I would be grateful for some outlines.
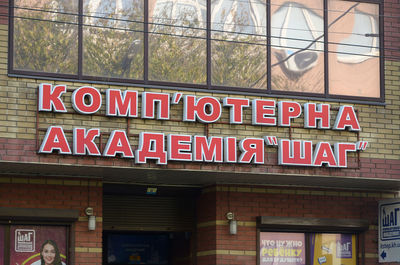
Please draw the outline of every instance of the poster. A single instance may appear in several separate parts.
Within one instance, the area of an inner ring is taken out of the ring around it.
[[[4,240],[5,227],[1,225],[0,226],[0,265],[4,265],[4,250],[5,246],[4,242],[5,238]]]
[[[37,226],[19,225],[10,227],[10,265],[66,265],[67,241],[67,228],[64,226]]]
[[[312,234],[310,239],[311,249],[311,255],[312,265],[356,265],[356,248],[355,235],[351,234]]]
[[[107,235],[107,251],[106,255],[108,264],[144,264],[163,265],[168,264],[169,252],[169,235],[165,233],[161,234],[129,234],[111,233]]]
[[[379,262],[400,262],[400,199],[395,199],[380,201],[379,206]]]
[[[305,250],[305,233],[290,233],[268,232],[260,232],[260,265],[306,265]]]

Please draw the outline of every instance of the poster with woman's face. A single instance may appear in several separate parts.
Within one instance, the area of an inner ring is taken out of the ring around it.
[[[15,265],[66,265],[67,243],[67,228],[64,226],[37,226],[20,225],[16,226],[11,226],[10,231],[10,264]]]

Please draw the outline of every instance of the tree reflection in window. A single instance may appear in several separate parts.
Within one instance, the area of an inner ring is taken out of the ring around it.
[[[207,79],[206,74],[207,64],[206,57],[206,0],[150,0],[149,3],[149,73],[149,80],[199,84],[205,84]]]
[[[211,81],[213,85],[257,88],[266,89],[267,85],[267,52],[266,21],[266,4],[265,0],[213,0],[211,3],[211,71]]]
[[[84,14],[83,41],[83,75],[135,79],[143,79],[143,70],[144,66],[143,57],[143,41],[144,37],[143,29],[144,15],[143,0],[84,0]]]
[[[313,2],[311,6],[307,1],[285,2],[278,0],[272,1],[271,34],[272,62],[272,89],[277,90],[323,93],[324,89],[324,77],[323,66],[324,62],[323,53],[324,48],[322,7],[323,7],[322,1]]]
[[[16,0],[14,3],[15,7],[14,14],[16,17],[14,21],[14,41],[13,60],[14,68],[20,70],[52,73],[77,74],[78,50],[78,1],[60,0]]]

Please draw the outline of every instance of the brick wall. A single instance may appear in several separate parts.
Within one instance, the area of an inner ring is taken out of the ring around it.
[[[226,265],[231,264],[252,265],[256,263],[257,246],[256,241],[256,216],[267,216],[346,219],[364,219],[369,221],[369,230],[365,232],[365,265],[378,264],[377,228],[378,222],[378,201],[389,198],[393,198],[397,195],[393,193],[378,193],[342,190],[305,189],[295,188],[274,188],[268,187],[230,186],[221,185],[205,189],[198,202],[201,213],[198,222],[198,231],[199,235],[197,255],[198,259],[198,265],[213,264]],[[238,223],[237,234],[230,236],[228,222],[225,216],[227,212],[233,212]],[[210,201],[215,198],[214,204]],[[216,204],[216,209],[212,208]]]
[[[79,218],[72,226],[74,237],[74,249],[75,257],[74,264],[78,265],[89,264],[102,264],[102,183],[94,180],[72,179],[31,178],[0,176],[0,207],[38,208],[55,209],[70,209],[79,210]],[[84,212],[87,206],[93,207],[96,218],[96,231],[88,231],[88,219]]]
[[[400,42],[397,30],[385,30],[385,48],[391,51],[386,53],[391,59],[385,61],[385,86],[386,106],[375,106],[359,104],[353,105],[357,110],[362,131],[358,134],[352,132],[298,128],[264,127],[251,125],[251,110],[245,110],[245,125],[227,125],[229,111],[224,109],[221,121],[214,124],[205,125],[200,123],[192,123],[182,122],[182,103],[172,106],[170,121],[133,119],[128,123],[127,119],[105,117],[105,103],[98,115],[80,115],[72,110],[70,97],[73,89],[89,84],[76,82],[58,82],[36,79],[7,77],[8,25],[0,25],[0,161],[36,162],[62,164],[102,165],[118,167],[122,166],[133,167],[132,161],[125,159],[62,156],[54,154],[46,155],[36,153],[48,127],[52,125],[59,125],[63,127],[71,144],[71,130],[77,126],[88,128],[101,128],[103,143],[99,145],[104,147],[110,132],[116,129],[130,129],[132,148],[138,146],[138,134],[144,131],[195,135],[224,136],[236,136],[240,139],[247,137],[262,137],[266,135],[274,135],[280,138],[286,138],[334,142],[345,141],[356,142],[358,139],[369,142],[369,147],[361,153],[361,164],[357,164],[357,155],[351,154],[349,160],[349,169],[340,170],[276,166],[277,154],[275,148],[268,148],[266,165],[171,163],[165,168],[182,169],[196,169],[235,172],[260,172],[334,176],[377,178],[400,178],[399,164],[400,156],[400,62],[396,59]],[[70,90],[63,98],[69,113],[63,114],[37,112],[37,94],[38,84],[43,83],[66,84]],[[399,26],[396,16],[399,4],[395,1],[385,1],[385,23],[395,29]],[[104,93],[107,88],[132,89],[142,92],[144,88],[98,84],[93,85]],[[237,97],[237,95],[221,94],[212,94],[218,98],[229,96]],[[294,125],[301,127],[304,119],[298,118]],[[155,163],[150,162],[144,167],[159,168]],[[211,94],[203,92],[193,93],[200,96]],[[147,89],[145,91],[160,92],[160,89]],[[331,103],[332,108],[337,108],[340,103]],[[177,91],[169,90],[161,92],[173,93]],[[295,100],[302,104],[306,100]],[[251,100],[257,97],[245,96]],[[334,110],[331,125],[336,114]],[[141,164],[134,167],[143,167]]]

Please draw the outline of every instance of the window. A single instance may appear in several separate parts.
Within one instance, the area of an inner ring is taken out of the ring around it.
[[[95,80],[176,87],[249,92],[264,95],[289,95],[305,97],[348,99],[379,102],[384,99],[381,76],[382,72],[380,17],[381,4],[339,0],[318,0],[314,1],[298,0],[169,0],[77,0],[73,1],[59,0],[14,0],[10,19],[11,40],[9,62],[10,74],[17,74],[75,79],[86,81]]]
[[[257,258],[257,265],[325,265],[329,264],[336,265],[357,265],[359,258],[364,258],[362,252],[357,250],[362,249],[364,242],[363,232],[367,230],[369,224],[367,220],[355,219],[330,219],[308,218],[272,217],[265,216],[257,218],[258,241]]]
[[[356,234],[330,233],[297,233],[275,232],[260,232],[259,259],[259,265],[322,265],[326,264],[339,265],[356,265],[357,261]]]

